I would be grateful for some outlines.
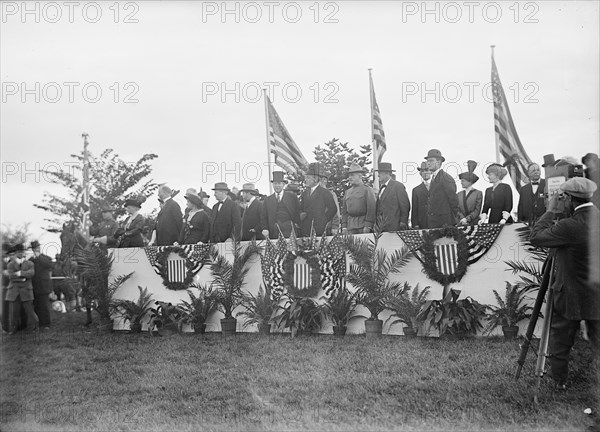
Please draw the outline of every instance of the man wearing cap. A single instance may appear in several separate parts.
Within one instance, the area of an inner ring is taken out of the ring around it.
[[[538,164],[531,162],[527,168],[527,172],[530,182],[519,189],[519,198],[517,214],[518,220],[522,222],[526,222],[530,224],[534,223],[538,218],[546,212],[545,201],[545,180],[541,178],[541,169]]]
[[[332,219],[336,214],[338,210],[331,192],[319,184],[319,179],[325,176],[324,172],[318,163],[311,163],[305,176],[306,188],[302,194],[301,199],[301,211],[300,216],[302,232],[302,236],[310,236],[313,227],[317,235],[321,236],[331,224]]]
[[[25,259],[25,252],[22,244],[17,244],[9,250],[10,261],[7,266],[7,270],[9,279],[9,283],[6,294],[6,299],[9,303],[9,334],[13,334],[17,329],[21,313],[21,304],[27,315],[27,331],[35,331],[38,327],[38,318],[34,310],[33,303],[34,296],[33,292],[32,279],[35,273],[35,267],[33,262]]]
[[[428,203],[428,228],[440,228],[446,226],[454,226],[458,221],[458,203],[456,183],[452,177],[441,169],[442,164],[445,160],[440,151],[436,149],[430,149],[426,157],[427,165],[432,174]]]
[[[379,179],[380,185],[377,197],[376,212],[377,221],[383,225],[380,228],[381,232],[392,232],[408,229],[408,219],[410,211],[410,204],[406,190],[404,185],[396,180],[392,179],[392,174],[395,170],[392,169],[392,164],[387,162],[380,162],[378,168]]]
[[[103,205],[101,208],[102,220],[100,223],[89,228],[90,237],[92,235],[91,241],[105,245],[108,247],[115,247],[116,243],[114,236],[120,225],[114,220],[113,215],[115,209],[108,205]]]
[[[259,193],[254,184],[252,183],[248,183],[243,185],[241,192],[242,199],[246,204],[242,212],[241,223],[240,237],[242,241],[249,241],[253,239],[259,240],[263,240],[261,217],[263,204],[258,197]]]
[[[49,296],[53,289],[52,279],[51,278],[54,265],[50,257],[41,253],[40,244],[38,241],[32,241],[31,246],[34,255],[30,260],[34,265],[34,274],[32,282],[34,298],[33,303],[35,312],[39,319],[39,325],[44,329],[49,329],[51,322],[51,306]]]
[[[156,225],[156,246],[169,246],[178,240],[183,225],[182,218],[182,213],[179,204],[172,199],[172,189],[165,185],[161,185],[158,190],[158,196],[164,203],[157,216]]]
[[[210,240],[210,228],[211,224],[210,219],[202,207],[202,201],[199,195],[195,194],[195,189],[188,189],[185,194],[186,206],[185,215],[183,221],[183,225],[178,240],[175,245],[206,243]]]
[[[230,238],[240,235],[241,217],[239,206],[229,197],[230,190],[226,182],[218,182],[212,190],[215,191],[215,197],[217,201],[212,210],[213,218],[211,233],[212,242],[223,242]]]
[[[554,274],[549,288],[554,291],[553,312],[551,323],[549,344],[552,375],[558,388],[565,389],[568,376],[568,364],[569,354],[579,329],[581,320],[587,321],[588,335],[596,351],[600,346],[600,265],[600,211],[592,204],[591,199],[597,187],[590,179],[575,177],[560,185],[561,194],[555,194],[549,198],[548,209],[533,226],[530,240],[533,245],[552,248],[551,253],[554,257]],[[571,216],[554,223],[555,215],[565,213]]]
[[[261,218],[262,234],[265,238],[269,237],[273,239],[278,238],[280,229],[285,238],[289,237],[293,229],[300,226],[300,221],[299,217],[300,209],[300,203],[296,193],[289,191],[289,186],[284,192],[284,187],[287,182],[284,177],[284,171],[276,171],[272,173],[272,182],[274,193],[267,197],[263,204]]]
[[[598,208],[600,208],[600,180],[599,159],[597,154],[592,153],[588,153],[582,158],[582,162],[586,167],[584,173],[585,177],[591,180],[596,184],[597,188],[593,195],[592,200],[593,204]]]
[[[365,170],[354,162],[349,168],[348,173],[351,186],[345,193],[344,199],[341,210],[341,222],[343,234],[354,234],[367,233],[371,232],[375,221],[376,207],[375,198],[372,189],[363,184],[363,177]]]
[[[431,173],[428,168],[426,162],[422,162],[421,167],[417,168],[423,181],[412,190],[412,199],[411,203],[412,205],[411,220],[412,228],[417,229],[427,229],[428,227],[427,208],[429,192]]]

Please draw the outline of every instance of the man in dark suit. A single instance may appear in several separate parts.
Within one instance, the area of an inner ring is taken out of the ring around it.
[[[171,245],[178,240],[183,224],[183,216],[179,204],[172,199],[172,190],[166,185],[159,186],[158,195],[163,202],[162,207],[157,216],[156,227],[156,246],[166,246]]]
[[[10,261],[7,265],[7,271],[9,280],[9,284],[6,293],[6,299],[9,303],[9,334],[13,334],[19,325],[21,314],[21,305],[24,309],[27,316],[27,331],[34,331],[38,329],[38,318],[34,310],[33,303],[34,295],[31,281],[35,273],[35,267],[33,262],[25,259],[25,252],[22,244],[17,244],[9,250]]]
[[[526,222],[530,224],[536,221],[546,211],[544,194],[545,188],[545,179],[540,179],[541,173],[541,169],[539,165],[535,163],[530,163],[527,169],[527,172],[530,182],[522,187],[519,191],[519,199],[517,215],[519,221]]]
[[[568,359],[582,320],[586,321],[590,340],[596,350],[600,347],[600,265],[600,211],[590,202],[597,186],[589,179],[577,177],[567,181],[560,186],[562,196],[555,194],[549,199],[548,210],[533,226],[530,240],[533,245],[552,248],[551,253],[554,257],[554,272],[550,287],[554,291],[553,309],[549,341],[552,376],[559,389],[565,389],[568,376]],[[572,215],[554,223],[555,215],[564,212]]]
[[[585,177],[591,180],[596,184],[597,188],[592,197],[592,202],[597,208],[600,207],[600,174],[599,159],[597,154],[593,153],[588,153],[582,157],[582,163],[587,167],[584,171]]]
[[[293,229],[299,228],[300,222],[299,216],[300,210],[300,203],[297,195],[293,192],[283,190],[286,182],[283,171],[275,171],[272,176],[272,181],[274,193],[266,198],[263,204],[261,219],[262,230],[262,234],[265,238],[269,237],[273,240],[279,237],[279,229],[287,239],[290,235]]]
[[[395,170],[392,169],[392,163],[380,162],[378,168],[380,187],[377,195],[376,210],[376,223],[383,224],[379,228],[381,232],[392,232],[408,229],[408,220],[410,209],[410,204],[406,190],[404,185],[396,180],[392,179],[392,174]]]
[[[241,215],[239,206],[229,197],[230,188],[229,190],[227,183],[220,182],[215,184],[215,187],[211,190],[215,191],[215,196],[217,203],[213,206],[212,213],[213,218],[212,223],[211,234],[212,242],[223,242],[234,236],[239,236],[241,224]]]
[[[51,308],[49,295],[53,290],[53,286],[51,278],[51,274],[53,269],[53,263],[50,257],[41,253],[40,243],[34,240],[30,245],[34,255],[30,260],[34,263],[34,269],[35,273],[32,279],[34,298],[33,303],[35,312],[39,319],[39,326],[44,329],[49,329],[51,322]]]
[[[442,164],[445,160],[440,151],[436,149],[430,149],[426,157],[427,165],[432,174],[429,192],[428,207],[428,228],[440,228],[446,226],[454,226],[459,222],[458,217],[458,203],[456,182],[452,177],[441,169]]]
[[[420,168],[417,168],[423,180],[421,184],[420,184],[412,190],[412,205],[411,220],[412,228],[417,229],[427,229],[428,227],[427,208],[429,192],[431,173],[428,168],[426,162],[423,162]]]
[[[306,188],[301,197],[301,211],[300,216],[303,236],[309,236],[311,232],[313,226],[317,236],[321,236],[332,222],[333,217],[337,214],[337,207],[330,191],[319,184],[320,177],[326,177],[325,173],[318,163],[314,163],[309,165],[305,178]]]
[[[243,185],[241,192],[241,195],[245,203],[245,206],[242,212],[241,223],[241,241],[249,241],[253,239],[259,240],[263,240],[261,219],[263,203],[258,198],[259,193],[254,184],[248,183]]]

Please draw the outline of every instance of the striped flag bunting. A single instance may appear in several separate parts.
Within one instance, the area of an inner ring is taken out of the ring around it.
[[[194,275],[202,268],[207,257],[210,251],[210,245],[206,244],[198,245],[197,243],[192,245],[184,245],[178,246],[185,251],[187,258],[192,261],[192,265],[191,270]],[[148,260],[156,273],[160,275],[161,267],[157,260],[158,253],[162,252],[167,248],[171,248],[174,246],[163,246],[159,247],[149,246],[144,248]],[[187,261],[182,260],[184,264]],[[169,266],[167,270],[169,271]]]
[[[306,289],[311,286],[312,280],[312,270],[310,266],[309,266],[304,259],[303,262],[294,262],[294,282],[295,286],[299,289]]]
[[[288,251],[288,245],[282,233],[281,232],[275,245],[270,239],[266,239],[266,244],[264,254],[261,255],[261,269],[264,283],[271,288],[272,295],[275,300],[283,294],[284,280],[284,261]]]
[[[457,243],[449,243],[447,244],[436,245],[434,249],[434,253],[436,258],[436,265],[439,271],[443,274],[448,276],[453,275],[456,271],[458,259]]]
[[[455,227],[464,233],[467,241],[468,251],[468,265],[472,264],[478,261],[489,249],[493,245],[501,231],[503,225],[497,224],[484,224],[480,225],[464,226]],[[424,243],[423,234],[423,230],[408,230],[396,232],[398,235],[414,255],[423,263],[423,254],[420,249]]]
[[[370,81],[371,113],[371,117],[374,148],[373,150],[374,154],[377,154],[377,159],[378,163],[381,162],[383,155],[387,149],[385,134],[382,123],[381,114],[376,100],[373,81],[370,73],[369,76]]]
[[[527,167],[531,160],[525,151],[517,133],[503,88],[501,84],[494,58],[492,56],[492,74],[491,72],[494,111],[494,119],[495,137],[497,153],[503,158],[511,178],[518,192],[523,185],[528,184]]]
[[[171,282],[176,282],[183,283],[186,277],[187,271],[186,264],[186,260],[182,258],[178,258],[176,259],[172,259],[167,261],[167,270],[168,280]]]
[[[275,164],[290,172],[296,173],[298,169],[307,166],[308,162],[290,135],[273,106],[269,98],[265,95],[267,99],[267,103],[270,151],[275,155]]]
[[[346,272],[346,253],[340,236],[336,235],[325,245],[322,244],[319,255],[320,275],[321,286],[326,297],[329,299],[333,292],[343,286],[344,276]]]

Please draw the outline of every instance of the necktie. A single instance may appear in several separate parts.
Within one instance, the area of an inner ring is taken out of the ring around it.
[[[430,188],[430,183],[426,182],[428,183],[425,183],[425,185],[428,191]]]
[[[217,204],[216,212],[218,213],[220,210],[220,206],[221,208],[222,203],[220,200]]]
[[[533,182],[530,184],[535,185],[539,185],[539,182]]]
[[[280,202],[281,196],[280,198],[280,193],[277,193],[276,196],[277,202]]]
[[[379,192],[379,196],[380,198],[382,194],[387,185],[385,184],[383,184],[380,188]]]

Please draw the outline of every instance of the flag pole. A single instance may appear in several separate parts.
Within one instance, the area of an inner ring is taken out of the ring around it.
[[[83,170],[82,168],[83,179],[82,183],[83,187],[83,193],[82,202],[84,211],[82,217],[80,231],[84,238],[89,239],[88,224],[90,215],[89,200],[89,161],[88,146],[89,144],[88,139],[89,135],[86,133],[82,133],[82,137],[84,140],[83,163]]]
[[[265,103],[265,109],[266,131],[266,135],[268,155],[267,161],[268,163],[268,174],[269,192],[270,196],[273,192],[271,180],[272,163],[271,160],[271,146],[269,124],[269,105],[268,107],[269,102],[266,89],[263,89],[263,95]]]
[[[379,187],[378,164],[378,157],[379,159],[377,144],[374,138],[374,133],[373,116],[374,114],[373,97],[374,92],[373,87],[372,77],[371,73],[372,69],[369,67],[369,85],[370,107],[370,115],[371,133],[373,164],[374,175],[373,184],[374,190],[378,191]]]
[[[499,148],[498,140],[495,139],[495,145],[496,159],[496,163],[501,164],[501,160]],[[491,51],[492,64],[492,68],[493,70],[494,58],[494,51],[495,45],[490,45]],[[492,81],[492,85],[494,85],[493,79]],[[494,103],[493,105],[492,104],[494,110]]]

